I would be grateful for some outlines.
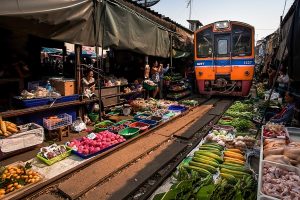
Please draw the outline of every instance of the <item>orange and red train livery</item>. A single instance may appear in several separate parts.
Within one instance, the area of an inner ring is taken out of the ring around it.
[[[194,49],[195,61],[194,63],[196,76],[198,87],[200,94],[213,95],[247,96],[249,93],[254,73],[254,27],[245,23],[234,21],[219,21],[205,26],[195,32],[194,39],[195,39],[194,43],[195,45]]]

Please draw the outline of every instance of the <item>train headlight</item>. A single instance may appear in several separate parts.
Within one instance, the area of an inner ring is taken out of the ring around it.
[[[229,22],[227,21],[222,21],[220,22],[216,22],[215,24],[215,28],[218,29],[224,29],[229,28]]]
[[[250,72],[249,71],[245,71],[245,75],[248,76],[250,75]]]

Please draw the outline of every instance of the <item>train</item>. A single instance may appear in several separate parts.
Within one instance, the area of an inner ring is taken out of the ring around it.
[[[200,94],[207,95],[224,95],[245,97],[249,95],[250,90],[254,74],[255,63],[254,59],[255,55],[254,50],[254,35],[255,31],[254,27],[246,23],[235,21],[230,21],[226,20],[212,23],[202,27],[194,33],[194,63],[197,85]]]

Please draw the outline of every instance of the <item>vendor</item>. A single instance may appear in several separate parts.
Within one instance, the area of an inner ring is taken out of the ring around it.
[[[159,94],[160,99],[163,99],[164,97],[163,91],[164,93],[163,83],[164,75],[168,72],[169,68],[169,64],[166,64],[168,65],[164,67],[163,64],[160,64],[161,71],[160,72],[160,76],[159,89],[160,93]]]
[[[161,70],[161,65],[159,65],[158,61],[155,61],[151,70],[151,75],[152,81],[159,87],[155,87],[157,88],[153,90],[153,97],[154,99],[157,95],[159,91],[160,74]]]
[[[96,97],[95,92],[94,94],[95,90],[95,80],[93,76],[93,72],[92,70],[88,70],[85,77],[82,79],[83,85],[83,96],[87,98],[89,98]]]
[[[195,87],[196,89],[195,82],[195,77],[196,79],[195,74],[194,68],[193,66],[189,66],[188,68],[187,66],[185,73],[185,77],[188,81],[190,85],[191,89],[191,92],[194,93],[195,93]]]
[[[85,77],[82,79],[83,87],[83,97],[89,99],[98,97],[95,94],[95,88],[96,84],[95,80],[93,76],[94,75],[92,70],[88,70]],[[98,112],[99,110],[99,105],[95,103],[93,103],[89,105],[88,104],[87,109],[89,113],[94,112]],[[105,116],[104,107],[103,101],[101,99],[101,104],[100,108],[101,110],[102,116]]]
[[[283,107],[281,111],[279,113],[269,112],[266,113],[265,120],[268,121],[276,123],[280,123],[287,124],[291,123],[291,122],[293,118],[295,106],[295,96],[290,92],[286,92],[285,95],[285,102],[287,103],[285,107]]]
[[[269,80],[268,83],[269,87],[272,88],[276,74],[276,65],[274,64],[270,64],[268,71]]]
[[[278,91],[281,97],[283,97],[285,93],[286,89],[287,90],[289,82],[289,77],[286,71],[286,68],[282,68],[279,72],[279,77],[277,78],[278,86]]]

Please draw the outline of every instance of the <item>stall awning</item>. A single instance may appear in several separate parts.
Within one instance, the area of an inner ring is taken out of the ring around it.
[[[141,15],[119,4],[111,2],[107,2],[105,10],[106,11],[105,22],[104,47],[111,47],[122,50],[129,49],[136,52],[152,56],[167,57],[169,56],[170,46],[170,40],[168,32],[152,22]]]
[[[23,32],[44,38],[67,42],[88,45],[94,46],[95,42],[93,20],[94,5],[92,0],[45,0],[41,1],[31,0],[2,0],[0,10],[0,27],[10,30]]]
[[[22,32],[43,38],[84,45],[89,46],[102,46],[102,38],[104,42],[104,47],[111,47],[124,50],[129,50],[148,55],[154,56],[165,57],[169,57],[170,41],[168,30],[127,7],[113,0],[100,2],[91,0],[45,0],[41,1],[31,0],[2,0],[0,10],[0,27],[9,30]]]
[[[282,40],[279,46],[279,47],[276,57],[277,61],[278,60],[284,59],[288,54],[288,50],[286,49],[284,48],[286,48],[287,40],[290,29],[293,19],[294,14],[293,13],[283,26],[281,30],[282,31],[281,34]]]

